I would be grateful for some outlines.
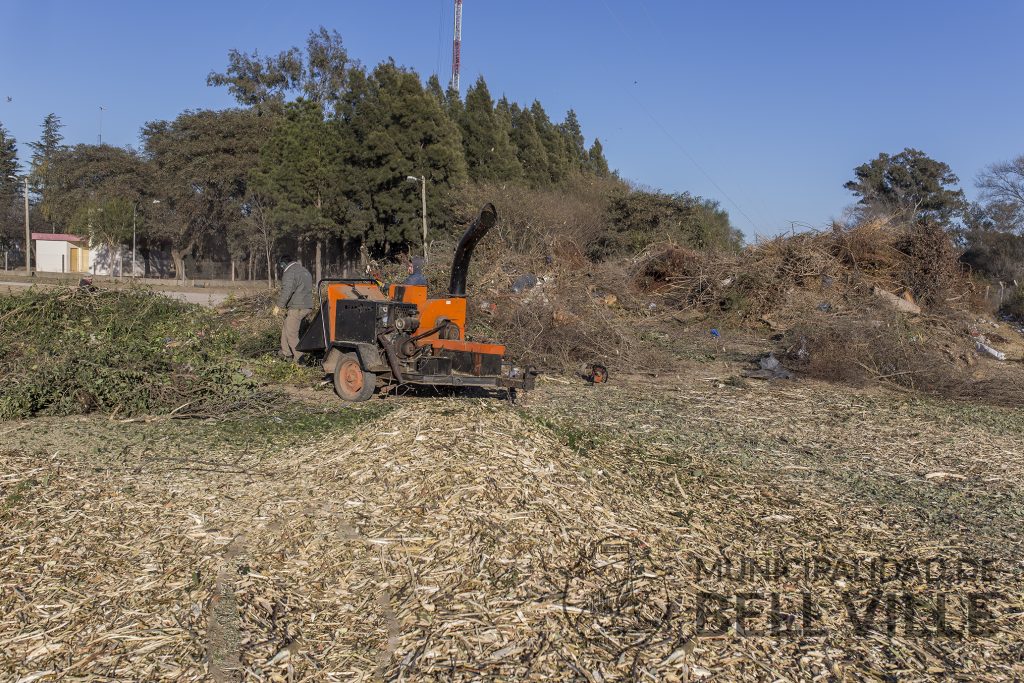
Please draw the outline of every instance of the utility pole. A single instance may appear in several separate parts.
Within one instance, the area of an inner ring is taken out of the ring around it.
[[[462,39],[462,10],[463,0],[454,0],[454,27],[453,50],[452,66],[451,87],[455,91],[456,95],[460,94],[461,41]]]
[[[29,210],[29,178],[27,174],[24,177],[24,208],[25,230],[25,240],[26,244],[25,261],[26,274],[31,276],[31,240]]]
[[[419,177],[413,176],[407,176],[407,180],[413,182],[419,182],[421,186],[422,216],[422,248],[424,258],[427,258],[427,233],[428,227],[427,216],[426,193],[426,185],[425,174]]]
[[[99,107],[99,123],[98,144],[102,146],[102,124],[103,112],[105,109],[105,107],[101,105]]]

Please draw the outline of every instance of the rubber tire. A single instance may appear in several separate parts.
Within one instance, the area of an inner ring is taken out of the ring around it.
[[[342,354],[338,360],[333,375],[333,381],[336,394],[343,400],[351,402],[361,402],[372,398],[376,383],[376,377],[374,373],[362,369],[357,355],[353,353]]]

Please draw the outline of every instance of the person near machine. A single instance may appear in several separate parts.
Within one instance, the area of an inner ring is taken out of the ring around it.
[[[284,358],[298,362],[303,354],[297,350],[301,321],[312,311],[312,275],[299,261],[290,255],[286,255],[279,261],[282,268],[280,293],[273,311],[275,316],[285,314],[280,340],[280,355]]]
[[[422,257],[413,257],[408,264],[408,276],[403,284],[410,285],[419,285],[426,286],[428,282],[422,271],[426,260]]]

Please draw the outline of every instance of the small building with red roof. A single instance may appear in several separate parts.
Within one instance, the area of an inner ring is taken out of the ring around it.
[[[41,233],[35,232],[31,236],[35,246],[35,265],[37,271],[60,273],[85,273],[90,272],[90,251],[88,238],[72,234],[62,233]]]

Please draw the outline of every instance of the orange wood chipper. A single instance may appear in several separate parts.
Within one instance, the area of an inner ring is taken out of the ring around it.
[[[373,279],[323,279],[317,285],[319,312],[298,344],[298,351],[321,354],[324,372],[332,375],[336,393],[347,401],[363,401],[370,398],[379,379],[389,383],[443,386],[505,388],[513,396],[516,389],[532,389],[537,372],[531,368],[519,368],[506,361],[504,345],[469,341],[465,338],[467,306],[465,290],[469,263],[476,244],[497,222],[497,214],[493,204],[487,204],[463,235],[455,251],[447,296],[429,299],[426,285],[391,284],[386,291]]]

